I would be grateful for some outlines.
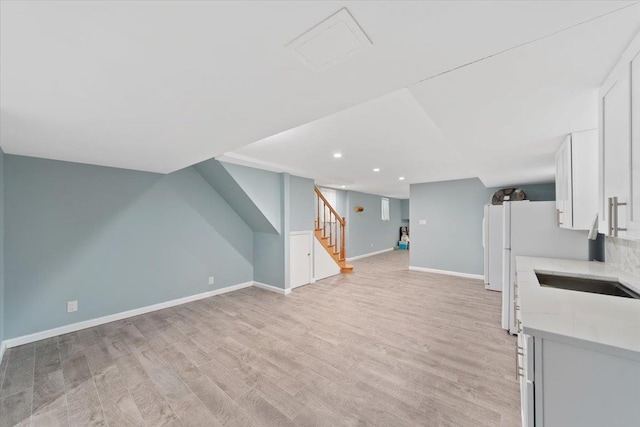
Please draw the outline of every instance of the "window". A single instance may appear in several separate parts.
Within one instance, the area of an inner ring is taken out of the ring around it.
[[[381,217],[382,221],[389,221],[390,219],[389,204],[389,199],[387,198],[382,198],[381,201]]]

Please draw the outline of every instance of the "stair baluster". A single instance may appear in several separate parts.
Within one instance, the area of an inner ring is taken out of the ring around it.
[[[315,223],[315,234],[318,239],[337,264],[341,267],[341,272],[352,272],[353,267],[346,263],[346,253],[345,234],[346,220],[340,216],[334,208],[326,199],[317,186],[314,189],[316,194],[317,208],[317,215]]]

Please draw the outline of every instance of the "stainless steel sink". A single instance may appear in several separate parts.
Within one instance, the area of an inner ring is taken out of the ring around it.
[[[544,287],[550,287],[568,290],[608,295],[629,298],[633,298],[640,299],[640,294],[633,291],[616,281],[610,281],[594,279],[579,278],[559,275],[555,275],[540,273],[536,273],[540,285]]]

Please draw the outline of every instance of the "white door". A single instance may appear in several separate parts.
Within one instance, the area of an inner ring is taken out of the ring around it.
[[[299,234],[290,234],[290,283],[292,289],[301,286],[311,283],[311,263],[312,259],[311,255],[312,247],[311,233],[303,233]]]

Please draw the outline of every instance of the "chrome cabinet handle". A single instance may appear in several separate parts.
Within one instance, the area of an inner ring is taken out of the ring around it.
[[[564,224],[561,222],[560,218],[562,213],[564,212],[559,209],[556,209],[557,217],[557,225],[558,227]]]
[[[614,236],[617,237],[618,235],[618,199],[617,197],[613,197],[612,203],[613,207],[613,222]]]
[[[613,230],[614,230],[613,223],[613,198],[609,196],[608,201],[608,233],[609,237],[614,235]]]
[[[516,375],[515,376],[516,380],[517,380],[519,376],[518,374],[520,369],[519,364],[518,357],[517,342],[516,340],[516,345],[514,349],[515,351],[515,371]]]
[[[515,360],[516,376],[516,380],[520,377],[524,377],[524,370],[523,368],[519,366],[519,362],[518,357],[520,355],[524,356],[523,348],[517,345],[517,341],[516,340],[515,353]],[[518,350],[522,350],[522,352],[520,351]]]
[[[608,227],[609,235],[614,237],[618,237],[618,231],[627,231],[627,229],[619,227],[618,222],[619,218],[619,213],[618,206],[627,206],[627,203],[622,203],[618,202],[618,197],[609,197],[608,200],[608,211],[609,215],[608,222]]]

